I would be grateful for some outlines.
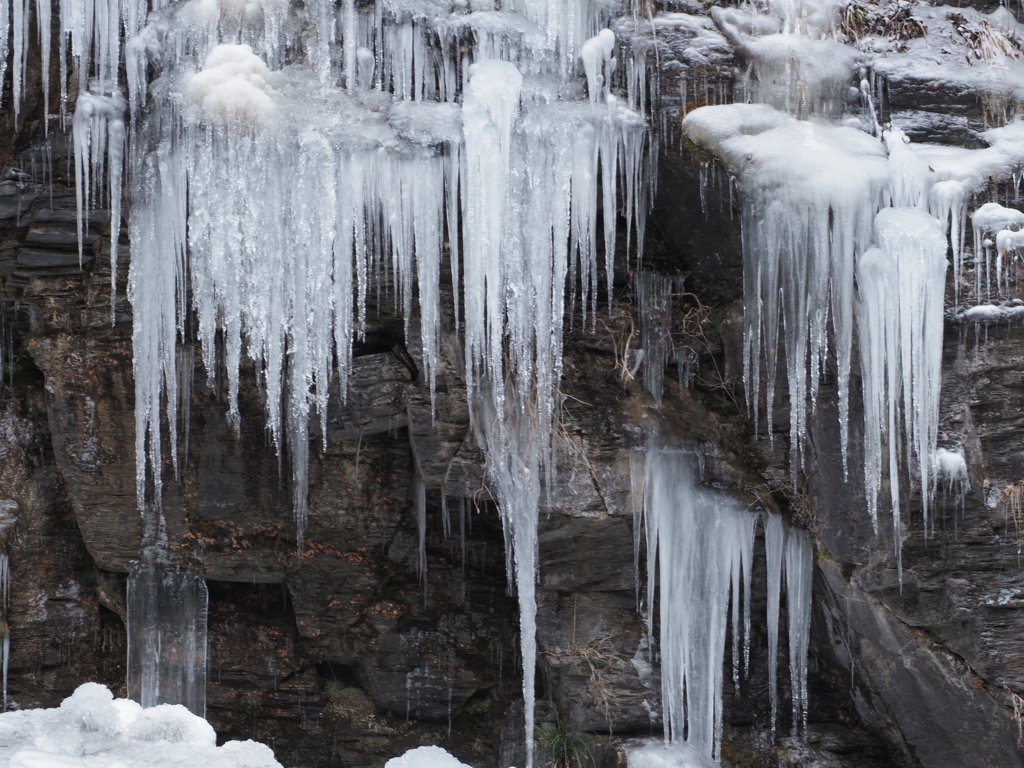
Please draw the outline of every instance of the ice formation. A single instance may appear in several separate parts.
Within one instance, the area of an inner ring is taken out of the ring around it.
[[[785,562],[790,670],[791,674],[792,724],[791,729],[793,738],[807,734],[808,693],[807,682],[807,659],[809,642],[811,601],[813,572],[813,547],[807,532],[789,528],[785,538]]]
[[[1024,213],[1015,209],[1005,207],[995,202],[990,202],[982,205],[975,210],[971,217],[975,250],[975,293],[979,300],[983,297],[987,300],[991,299],[994,287],[997,294],[1003,293],[1002,278],[1002,265],[1009,249],[1016,247],[1016,237],[1014,233],[1024,229]],[[983,249],[983,255],[977,252]]]
[[[465,335],[465,366],[474,424],[489,453],[489,483],[502,512],[522,615],[527,734],[532,734],[536,518],[542,480],[553,471],[551,436],[555,420],[567,282],[593,322],[597,301],[598,226],[602,227],[610,300],[617,214],[625,212],[629,244],[642,241],[646,204],[646,120],[611,92],[616,40],[598,3],[525,0],[499,12],[482,4],[314,3],[307,8],[308,30],[300,35],[286,23],[289,5],[281,0],[193,0],[151,8],[139,0],[61,0],[61,34],[83,87],[73,119],[82,227],[106,180],[116,228],[118,223],[123,161],[128,183],[136,418],[137,498],[146,515],[158,515],[163,487],[162,450],[169,443],[172,470],[178,473],[178,433],[187,429],[188,380],[180,375],[182,350],[195,336],[207,375],[226,370],[228,419],[237,426],[240,367],[251,360],[265,393],[268,433],[291,469],[298,546],[305,531],[310,418],[326,419],[329,391],[345,398],[353,344],[366,328],[368,305],[392,302],[422,355],[422,369],[432,402],[440,352],[442,257],[448,255],[455,292],[455,320]],[[194,681],[171,664],[149,673],[141,660],[159,629],[139,631],[132,678],[145,703],[151,687],[181,686],[181,700],[189,702]],[[158,595],[183,590],[200,603],[189,575],[144,566],[133,577],[133,593]],[[27,4],[14,5],[16,90],[21,89]],[[591,100],[566,100],[579,67],[591,83]],[[416,510],[423,519],[423,488],[417,488]]]
[[[1011,40],[1017,21],[1003,8],[986,15],[969,8],[949,15],[918,2],[909,6],[916,19],[925,19],[929,35],[898,43],[870,33],[846,46],[835,42],[840,7],[834,3],[780,2],[760,8],[714,8],[715,28],[746,63],[733,98],[758,103],[703,107],[684,116],[683,132],[701,148],[717,156],[736,180],[742,197],[746,320],[745,386],[755,419],[764,381],[770,432],[778,361],[784,353],[789,392],[793,473],[800,471],[807,419],[829,352],[835,355],[844,466],[848,433],[848,399],[855,303],[862,371],[870,380],[864,387],[867,503],[876,520],[885,442],[895,525],[899,529],[900,470],[907,464],[923,495],[927,522],[938,399],[937,368],[941,345],[941,309],[944,280],[937,257],[903,267],[917,303],[928,312],[930,328],[906,327],[909,315],[886,308],[879,281],[903,279],[887,263],[902,257],[881,255],[875,216],[882,208],[913,208],[937,219],[952,251],[955,300],[982,303],[959,312],[956,318],[987,324],[1019,314],[1015,305],[989,303],[1008,296],[1011,266],[1024,239],[1018,211],[992,203],[978,207],[973,220],[974,259],[965,247],[966,217],[973,198],[984,193],[993,179],[1013,179],[1017,191],[1024,161],[1024,122],[993,108],[992,122],[1002,125],[980,134],[989,145],[980,149],[912,144],[896,125],[884,132],[884,148],[865,134],[881,135],[881,82],[887,77],[903,81],[940,82],[951,88],[985,94],[991,105],[1018,103],[1024,92],[1024,63]],[[688,26],[701,56],[714,57],[722,42],[683,14],[665,14],[659,26]],[[922,218],[897,217],[888,227],[892,239],[898,229],[910,238]],[[978,46],[966,46],[958,24],[977,31]],[[939,243],[930,224],[921,236],[935,253]],[[927,37],[944,40],[939,52]],[[970,274],[974,290],[961,288]]]
[[[844,464],[848,437],[849,386],[854,318],[858,327],[865,414],[865,483],[868,508],[877,528],[877,498],[881,488],[883,441],[888,445],[891,504],[895,529],[900,527],[899,459],[902,430],[906,464],[913,468],[924,497],[924,514],[927,525],[932,453],[937,430],[947,232],[960,244],[965,192],[959,181],[944,179],[936,192],[937,171],[918,155],[899,129],[885,133],[886,150],[864,133],[846,127],[797,121],[761,104],[698,108],[683,120],[690,139],[713,152],[738,176],[743,198],[743,232],[746,315],[745,382],[749,405],[756,413],[762,365],[765,372],[770,431],[779,350],[785,350],[794,472],[799,468],[807,420],[807,403],[813,407],[828,352],[830,323],[838,372],[839,415]]]
[[[162,705],[180,705],[200,718],[205,714],[207,667],[207,586],[202,576],[170,564],[157,561],[151,556],[145,558],[129,575],[127,588],[128,688],[130,697],[146,708]]]
[[[719,760],[721,747],[723,666],[730,607],[732,611],[734,675],[737,669],[739,616],[742,611],[744,644],[749,644],[750,576],[753,561],[754,531],[759,516],[738,500],[700,485],[699,458],[693,451],[664,448],[652,443],[646,451],[643,514],[649,569],[647,606],[654,605],[656,584],[660,591],[660,637],[663,715],[666,743],[685,742],[702,760]],[[805,533],[786,529],[778,515],[767,515],[765,522],[768,569],[769,672],[772,680],[773,723],[777,704],[775,686],[777,655],[771,648],[777,643],[782,575],[786,574],[794,721],[801,724],[806,712],[806,655],[810,618],[812,547]],[[667,756],[655,751],[647,763],[630,757],[631,767],[653,765]],[[655,622],[647,620],[649,635]]]
[[[857,311],[861,342],[861,362],[865,410],[865,482],[872,519],[877,528],[877,498],[882,478],[883,436],[888,435],[888,469],[891,479],[898,476],[900,446],[896,431],[903,423],[908,466],[916,462],[921,488],[926,491],[922,502],[927,525],[930,458],[937,434],[942,337],[942,319],[946,264],[946,240],[941,223],[921,210],[886,208],[876,216],[875,237],[880,247],[871,249],[859,262],[857,275],[860,294]],[[894,524],[899,542],[900,504],[898,483],[889,482]]]
[[[214,730],[205,720],[179,705],[166,705],[144,708],[134,701],[114,698],[108,689],[96,683],[84,683],[57,708],[10,712],[0,715],[0,739],[5,747],[0,757],[0,766],[18,768],[114,768],[127,765],[149,768],[168,768],[185,764],[199,768],[281,768],[270,748],[254,741],[230,741],[218,747]]]
[[[948,495],[954,493],[962,505],[964,495],[970,488],[970,482],[967,465],[962,450],[955,450],[939,447],[933,455],[934,470],[933,485],[937,485],[941,482],[944,494]]]
[[[673,291],[678,279],[648,272],[642,272],[636,276],[637,301],[639,308],[641,328],[641,343],[644,354],[642,361],[644,385],[660,409],[662,402],[664,370],[673,352],[671,333],[672,319],[671,312]]]
[[[607,100],[610,90],[610,80],[617,66],[617,60],[614,55],[615,43],[615,35],[610,29],[603,29],[599,34],[583,43],[580,54],[587,80],[589,97],[592,103]]]
[[[785,530],[781,517],[776,514],[767,514],[764,521],[767,586],[767,615],[769,660],[768,664],[770,712],[770,729],[774,733],[776,727],[778,712],[778,684],[777,680],[778,656],[779,619],[782,591],[783,563]]]

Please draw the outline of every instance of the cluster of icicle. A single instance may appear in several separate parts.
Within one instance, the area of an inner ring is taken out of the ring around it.
[[[746,330],[744,352],[745,387],[750,406],[755,412],[764,369],[769,432],[779,363],[783,349],[790,399],[791,459],[794,473],[801,469],[809,409],[816,405],[820,381],[831,353],[835,356],[844,466],[849,438],[848,415],[854,327],[858,329],[865,415],[864,441],[866,501],[876,530],[878,498],[882,486],[883,442],[887,444],[897,561],[900,553],[900,498],[898,481],[901,450],[921,485],[926,526],[938,417],[947,243],[946,230],[960,228],[963,209],[940,188],[936,194],[928,165],[908,147],[906,137],[896,128],[885,134],[885,146],[861,130],[799,120],[763,105],[733,105],[698,109],[686,117],[683,126],[694,140],[716,153],[736,173],[743,200],[742,228]]]
[[[416,308],[425,377],[432,398],[440,353],[442,259],[447,257],[455,285],[455,321],[465,333],[465,369],[475,429],[488,451],[489,480],[503,517],[520,604],[528,740],[532,740],[537,505],[544,476],[550,477],[567,282],[588,316],[596,312],[599,239],[603,239],[610,295],[617,211],[623,210],[640,243],[646,207],[644,118],[610,92],[616,42],[595,2],[527,0],[505,7],[449,2],[378,2],[371,6],[315,0],[296,11],[284,0],[195,0],[174,4],[136,0],[61,0],[58,48],[63,88],[69,51],[81,88],[73,123],[81,228],[91,206],[108,193],[115,227],[110,265],[115,276],[122,179],[127,180],[132,257],[127,286],[133,317],[138,502],[141,508],[161,504],[162,446],[168,444],[177,474],[179,417],[189,397],[178,348],[196,338],[208,376],[226,370],[228,419],[238,425],[239,368],[249,359],[265,392],[268,432],[291,465],[299,547],[305,528],[310,418],[326,419],[329,391],[345,397],[353,343],[365,330],[368,307],[391,299],[409,324]],[[15,101],[23,88],[29,2],[14,0]],[[155,575],[139,572],[136,589],[152,593]],[[40,0],[36,11],[43,30],[50,3]],[[128,99],[116,78],[123,61]],[[585,74],[590,98],[574,81]]]
[[[994,177],[1011,177],[1019,190],[1024,122],[986,131],[986,149],[914,146],[898,128],[882,132],[874,105],[878,88],[869,63],[823,33],[836,21],[831,6],[798,6],[775,2],[764,15],[745,8],[714,8],[713,21],[748,64],[734,96],[755,103],[701,108],[685,116],[685,134],[721,160],[738,183],[742,198],[745,314],[744,383],[752,412],[765,384],[769,433],[779,362],[784,353],[790,404],[791,464],[795,475],[802,469],[807,420],[831,355],[835,360],[844,470],[849,436],[848,418],[854,332],[858,333],[865,413],[865,497],[876,531],[878,500],[887,466],[897,555],[900,548],[900,468],[905,465],[921,490],[926,532],[929,528],[929,505],[939,477],[949,478],[946,459],[936,451],[947,247],[952,253],[955,300],[961,303],[961,286],[973,268],[973,307],[959,316],[982,324],[1021,315],[1020,307],[987,303],[1008,295],[1012,261],[1024,247],[1024,213],[993,203],[982,204],[973,215],[973,266],[964,254],[968,200],[984,191]]]
[[[733,683],[738,690],[741,673],[749,675],[751,582],[756,524],[762,516],[735,498],[701,485],[701,457],[693,451],[665,448],[653,443],[647,448],[643,473],[642,527],[645,532],[648,564],[647,603],[649,612],[654,604],[656,585],[660,590],[660,639],[663,715],[666,742],[684,740],[706,758],[721,759],[723,666],[727,634],[731,623]],[[792,736],[807,732],[807,666],[813,566],[812,547],[806,532],[785,527],[779,514],[764,514],[768,596],[769,688],[773,732],[778,716],[777,665],[782,580],[785,573],[792,700]],[[653,619],[647,616],[648,647],[652,647]],[[639,540],[641,525],[635,525]]]

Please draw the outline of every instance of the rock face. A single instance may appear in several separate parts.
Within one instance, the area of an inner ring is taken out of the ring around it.
[[[796,489],[788,481],[788,433],[756,434],[742,404],[740,229],[731,186],[669,130],[663,136],[645,267],[687,277],[670,337],[688,362],[689,389],[666,377],[665,405],[657,410],[639,381],[628,381],[623,349],[637,310],[632,274],[617,274],[613,313],[595,332],[577,323],[567,339],[556,485],[545,493],[541,515],[538,592],[539,750],[553,759],[549,729],[568,728],[595,764],[612,765],[622,738],[661,734],[659,669],[645,646],[647,606],[638,606],[648,563],[634,548],[636,498],[629,455],[655,429],[703,449],[706,483],[773,510],[812,532],[816,546],[808,739],[801,743],[769,734],[765,563],[754,564],[752,673],[735,688],[726,669],[724,765],[1013,766],[1022,764],[1024,585],[1020,559],[1024,525],[1010,488],[1024,479],[1020,399],[1024,338],[1019,328],[946,325],[941,440],[965,446],[971,486],[963,501],[947,497],[928,537],[913,499],[902,530],[872,533],[857,469],[843,477],[834,390],[825,382],[812,422],[807,474]],[[204,372],[191,345],[181,350],[188,392],[180,419],[179,474],[166,461],[161,516],[179,558],[201,568],[210,588],[208,716],[223,738],[257,738],[270,744],[283,762],[375,765],[413,745],[435,742],[477,766],[522,764],[517,614],[508,592],[502,527],[485,482],[485,459],[470,430],[458,333],[445,329],[436,417],[422,383],[386,343],[402,320],[382,307],[368,343],[358,350],[347,401],[332,397],[325,435],[311,423],[309,522],[304,549],[296,548],[289,478],[263,427],[264,404],[251,370],[242,385],[239,430],[227,424],[220,371]],[[125,690],[125,575],[139,556],[143,523],[136,503],[130,306],[123,292],[131,245],[124,239],[111,325],[108,214],[92,212],[79,258],[66,140],[42,137],[38,96],[0,150],[0,295],[4,372],[0,398],[0,540],[10,557],[13,587],[4,610],[11,636],[11,706],[53,706],[88,678]],[[689,30],[659,37],[661,108],[680,111],[728,97],[737,60],[724,38],[702,62],[687,57]],[[894,81],[886,108],[911,120],[919,138],[958,144],[976,140],[985,117],[968,95],[937,93]],[[421,575],[413,485],[418,477],[426,487],[426,575]],[[851,467],[859,468],[860,413],[851,414]],[[45,177],[29,170],[48,140],[53,164]],[[783,661],[780,735],[788,732],[788,677]],[[904,583],[896,581],[893,535],[903,542]],[[778,390],[775,425],[787,425],[788,393]],[[419,350],[407,349],[422,371]]]

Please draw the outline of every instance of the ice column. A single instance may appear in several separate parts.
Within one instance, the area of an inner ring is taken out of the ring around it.
[[[775,514],[764,514],[764,521],[767,573],[767,601],[769,694],[771,711],[770,726],[773,734],[776,728],[778,707],[778,686],[777,679],[779,623],[782,583],[785,530],[781,517]]]
[[[7,68],[8,48],[8,42],[10,34],[10,17],[8,7],[8,2],[0,3],[0,105],[3,105],[3,85]]]
[[[800,733],[806,735],[808,699],[807,680],[807,657],[809,640],[813,563],[813,548],[806,532],[794,529],[788,529],[785,538],[785,558],[789,645],[789,659],[791,682],[792,714],[792,734],[795,739]]]
[[[206,633],[208,596],[205,581],[202,577],[161,561],[149,552],[129,575],[127,595],[128,619],[128,695],[146,708],[160,704],[182,704],[195,714],[205,716],[207,665]]]

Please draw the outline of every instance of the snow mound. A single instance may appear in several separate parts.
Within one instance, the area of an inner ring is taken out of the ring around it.
[[[685,742],[680,742],[667,744],[659,740],[653,739],[640,746],[625,748],[627,768],[717,768],[718,764],[709,758],[705,757],[695,748]]]
[[[274,91],[270,84],[271,71],[260,57],[254,54],[250,45],[221,44],[212,49],[205,61],[203,70],[189,77],[185,86],[186,93],[200,109],[203,118],[229,123],[234,122],[261,124],[269,120],[276,111],[272,96]]]
[[[17,711],[0,714],[0,741],[6,748],[0,752],[0,768],[167,768],[186,764],[192,768],[281,768],[268,746],[251,741],[231,741],[217,748],[215,731],[206,721],[179,705],[165,705],[144,709],[134,701],[114,698],[108,688],[96,683],[85,683],[57,708]],[[456,768],[456,763],[442,768]]]
[[[390,759],[385,765],[385,768],[470,768],[465,764],[461,762],[441,747],[435,746],[423,746],[408,751],[401,756]]]

